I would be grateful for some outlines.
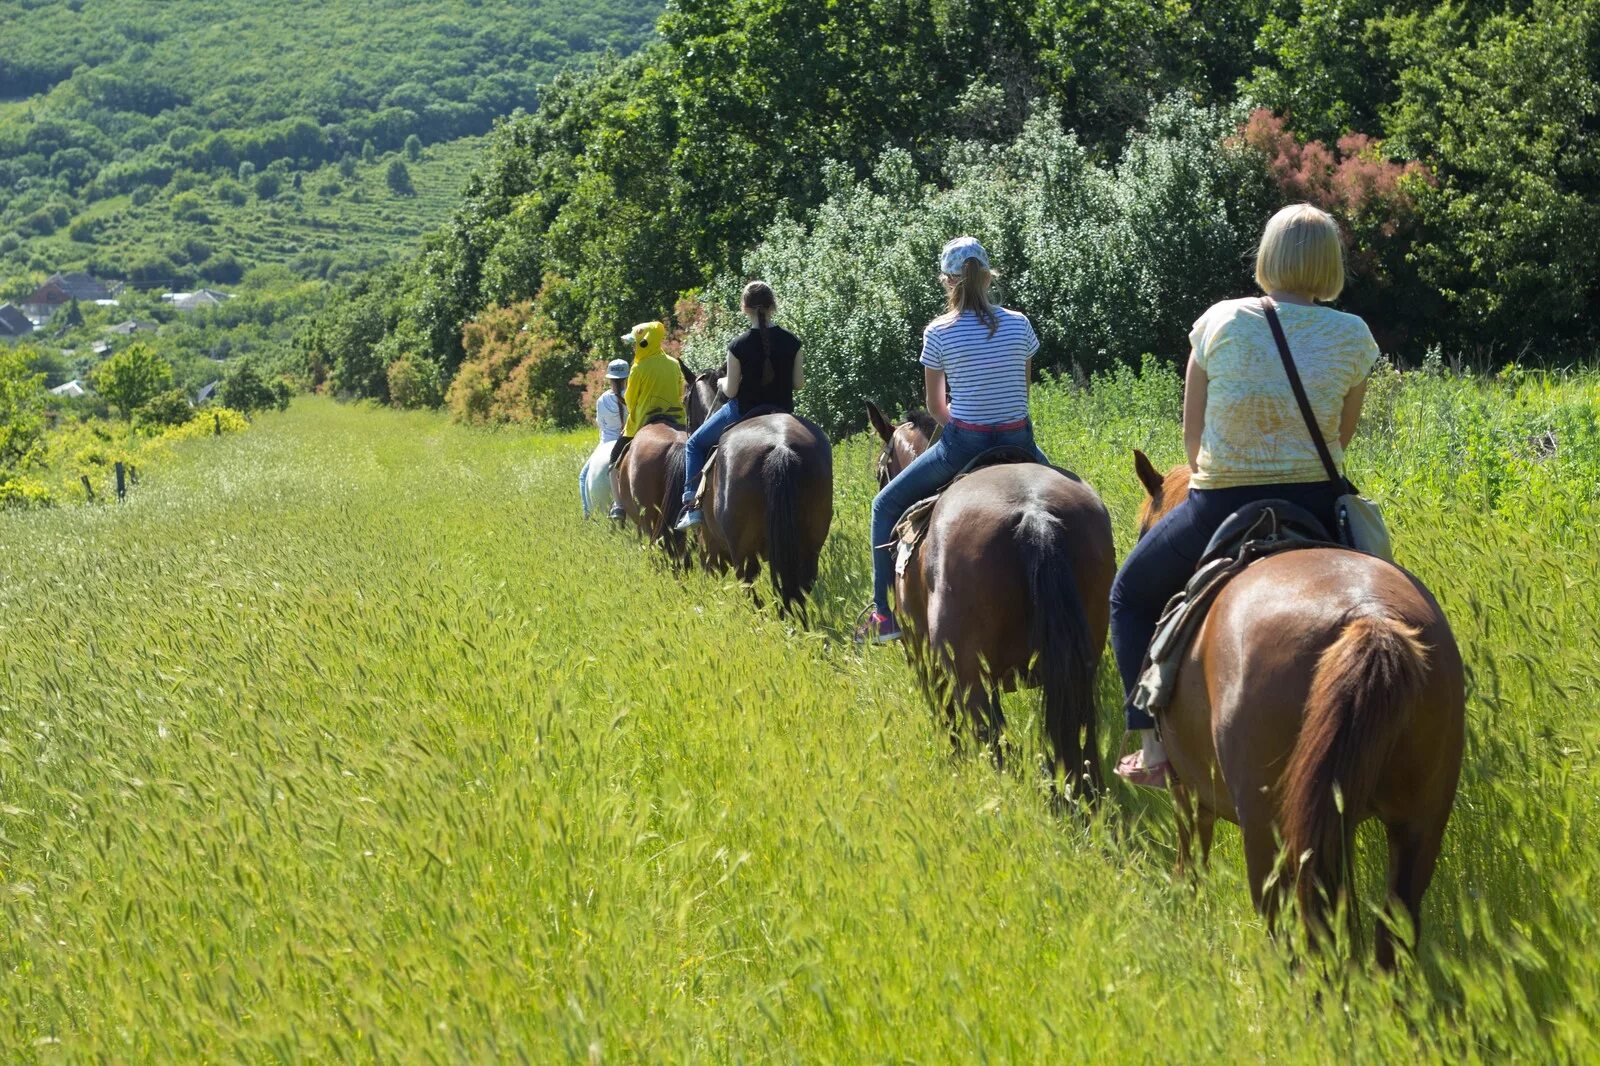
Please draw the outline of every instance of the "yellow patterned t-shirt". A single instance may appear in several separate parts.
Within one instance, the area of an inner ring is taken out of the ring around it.
[[[1208,378],[1204,429],[1192,486],[1199,489],[1327,481],[1327,476],[1294,396],[1259,299],[1251,298],[1218,302],[1196,321],[1190,333],[1191,354]],[[1369,375],[1380,353],[1363,319],[1328,307],[1278,303],[1278,314],[1302,382],[1334,462],[1342,469],[1343,455],[1339,440],[1339,423],[1346,395]]]

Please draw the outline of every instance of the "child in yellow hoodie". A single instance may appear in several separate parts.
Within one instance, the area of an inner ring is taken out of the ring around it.
[[[687,425],[687,413],[684,401],[685,382],[679,362],[662,351],[667,329],[661,321],[638,324],[620,339],[633,349],[634,356],[624,396],[626,419],[622,434],[613,451],[613,463],[626,445],[651,418],[666,414],[682,425]],[[619,501],[611,509],[610,518],[621,520],[625,515]]]

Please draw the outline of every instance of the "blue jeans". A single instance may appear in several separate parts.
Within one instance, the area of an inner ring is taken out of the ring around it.
[[[1039,462],[1048,464],[1048,460],[1035,444],[1031,425],[1017,430],[995,433],[961,429],[947,424],[936,443],[915,460],[877,494],[872,504],[871,531],[873,574],[873,599],[875,610],[887,615],[889,591],[894,575],[894,549],[889,544],[893,537],[893,528],[911,505],[933,494],[947,484],[981,453],[995,447],[1012,446],[1035,452]]]
[[[586,460],[579,472],[580,495],[583,517],[587,519],[590,514],[590,502],[588,492],[587,482],[589,467],[589,460]]]
[[[1148,532],[1126,557],[1111,590],[1110,637],[1126,700],[1134,691],[1159,618],[1168,600],[1185,586],[1215,532],[1231,514],[1250,503],[1267,499],[1284,499],[1301,506],[1333,530],[1335,500],[1341,491],[1327,482],[1315,482],[1190,491],[1188,497]],[[1129,730],[1155,728],[1154,719],[1126,703],[1124,716]]]
[[[707,455],[728,428],[740,420],[741,414],[737,399],[729,399],[726,404],[708,416],[702,424],[688,438],[685,451],[685,477],[683,502],[688,505],[693,502]]]

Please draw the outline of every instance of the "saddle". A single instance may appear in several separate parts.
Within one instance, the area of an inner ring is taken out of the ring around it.
[[[1305,509],[1285,500],[1274,499],[1254,502],[1231,515],[1214,534],[1186,587],[1168,601],[1160,618],[1131,701],[1134,706],[1155,717],[1169,705],[1187,649],[1220,592],[1237,575],[1257,560],[1288,551],[1321,547],[1344,547],[1333,539],[1322,522]]]
[[[897,547],[896,564],[896,575],[902,575],[925,539],[933,510],[942,496],[950,487],[976,471],[994,466],[1039,462],[1033,451],[1013,446],[998,446],[982,452],[971,461],[949,482],[933,495],[914,503],[904,512],[894,528],[895,540],[891,543]]]
[[[641,427],[659,424],[665,424],[675,430],[683,431],[687,429],[677,417],[669,413],[661,412],[650,416],[646,419]],[[619,465],[633,441],[634,437],[619,437],[613,449],[609,462],[609,466],[614,469]]]
[[[706,482],[722,443],[720,439],[706,453],[699,479],[695,489],[693,507],[697,509],[701,506],[701,500]],[[742,414],[735,425],[741,424],[755,418],[771,414],[791,414],[775,404],[766,404],[757,407],[747,414]],[[731,426],[727,428],[730,432],[735,427]]]

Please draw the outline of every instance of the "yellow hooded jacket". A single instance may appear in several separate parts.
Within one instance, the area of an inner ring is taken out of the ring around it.
[[[687,415],[683,399],[684,382],[678,361],[662,352],[666,329],[663,323],[657,321],[636,325],[626,338],[634,345],[634,357],[624,396],[627,414],[623,435],[631,438],[652,416],[668,413],[686,424]]]

